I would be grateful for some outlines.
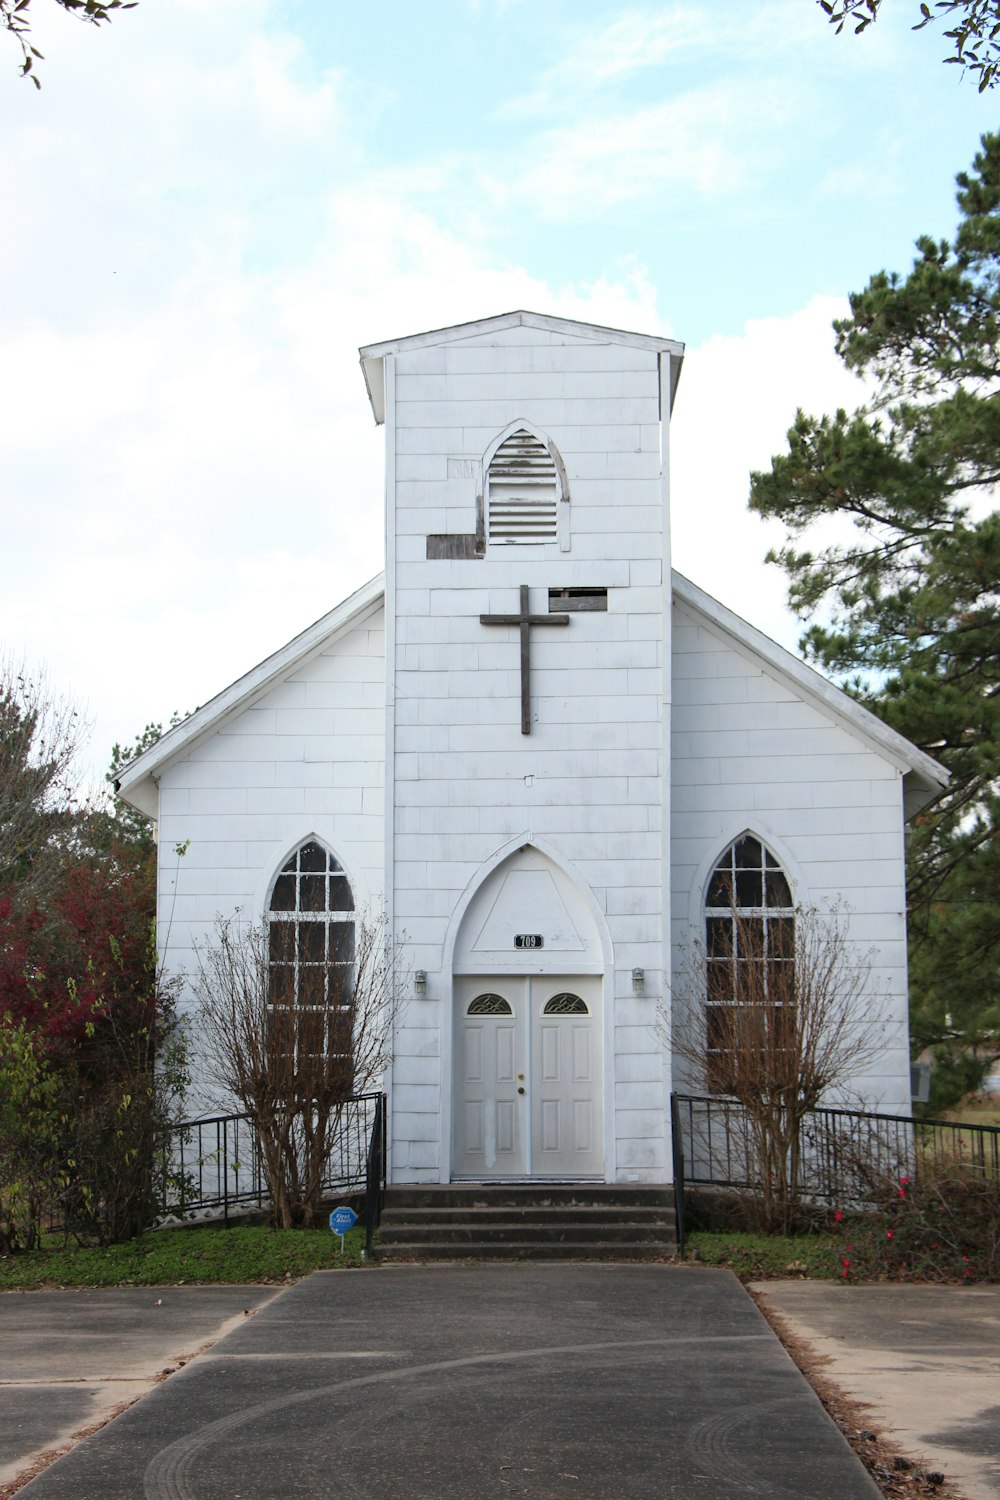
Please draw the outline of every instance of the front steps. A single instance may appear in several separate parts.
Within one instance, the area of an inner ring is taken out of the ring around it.
[[[677,1253],[673,1188],[595,1184],[463,1184],[419,1187],[388,1187],[378,1237],[377,1254],[382,1261],[481,1259],[510,1259],[663,1260]]]

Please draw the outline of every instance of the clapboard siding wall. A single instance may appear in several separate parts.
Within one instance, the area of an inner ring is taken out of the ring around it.
[[[389,852],[396,933],[408,935],[410,963],[428,974],[427,997],[409,1004],[396,1038],[393,1101],[393,1172],[398,1181],[436,1180],[448,1177],[452,1014],[449,924],[462,894],[510,840],[531,839],[571,867],[603,913],[613,950],[613,971],[607,976],[604,1111],[607,1175],[660,1181],[668,1177],[662,1057],[648,1031],[663,973],[664,723],[668,620],[664,593],[669,566],[657,351],[524,326],[393,355],[385,404],[393,488],[388,498],[395,546],[387,571],[387,616],[394,659],[388,795],[395,812]],[[569,550],[556,544],[491,546],[483,558],[427,561],[427,534],[475,532],[483,456],[505,428],[522,420],[554,442],[565,466],[569,490]],[[573,613],[565,627],[535,627],[531,633],[532,732],[520,734],[518,631],[480,624],[480,614],[517,612],[520,585],[529,586],[531,612],[546,614],[550,587],[607,587],[608,611]],[[649,994],[636,997],[629,978],[633,965],[647,970]]]
[[[383,887],[384,819],[384,610],[380,604],[345,634],[328,643],[281,682],[163,768],[160,780],[158,933],[163,963],[168,973],[191,976],[196,966],[195,944],[211,939],[215,918],[238,910],[250,922],[263,916],[274,877],[291,852],[311,834],[325,841],[349,874],[359,908],[379,901]],[[212,1103],[195,1056],[196,1110]],[[181,996],[182,1012],[193,1004],[189,985]]]
[[[871,992],[885,1012],[881,1045],[867,1072],[847,1080],[843,1098],[863,1098],[868,1107],[907,1112],[909,1100],[902,797],[900,768],[879,756],[852,731],[794,693],[749,652],[738,649],[729,636],[683,605],[674,605],[672,804],[673,960],[676,1022],[680,1024],[684,993],[691,985],[692,953],[701,938],[705,889],[711,867],[735,836],[750,828],[770,845],[787,870],[796,905],[821,911],[841,907],[856,956],[872,958]],[[700,1082],[675,1064],[682,1081],[698,1087]]]

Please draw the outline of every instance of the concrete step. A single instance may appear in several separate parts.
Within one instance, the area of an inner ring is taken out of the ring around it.
[[[463,1184],[387,1190],[377,1251],[385,1260],[497,1258],[508,1259],[668,1259],[676,1250],[673,1192],[670,1188],[577,1183],[573,1184]]]
[[[383,1219],[379,1232],[379,1246],[400,1243],[452,1243],[456,1245],[480,1242],[504,1243],[521,1241],[534,1244],[576,1242],[598,1239],[609,1243],[672,1244],[675,1238],[674,1225],[662,1221],[655,1224],[610,1224],[604,1221],[587,1224],[575,1216],[562,1223],[536,1223],[522,1219],[511,1219],[486,1225],[479,1223],[464,1225],[415,1224],[411,1221],[388,1223]]]
[[[605,1260],[658,1261],[670,1259],[677,1251],[673,1242],[661,1245],[618,1243],[582,1239],[575,1241],[538,1243],[522,1241],[500,1243],[493,1241],[473,1241],[457,1244],[452,1241],[415,1244],[403,1243],[378,1247],[379,1258],[387,1262],[408,1261],[484,1259],[503,1260]]]
[[[383,1226],[392,1223],[468,1226],[472,1224],[486,1226],[511,1222],[531,1222],[535,1224],[563,1224],[571,1217],[583,1224],[595,1225],[599,1223],[663,1224],[674,1219],[673,1205],[642,1205],[636,1206],[573,1204],[535,1207],[530,1205],[499,1206],[474,1204],[463,1207],[433,1208],[414,1208],[384,1207],[382,1217]]]
[[[521,1206],[541,1207],[568,1204],[590,1205],[649,1206],[665,1205],[673,1208],[673,1187],[621,1185],[597,1183],[537,1184],[452,1184],[420,1186],[392,1186],[386,1189],[385,1207],[426,1208],[463,1207],[477,1205],[486,1207]]]

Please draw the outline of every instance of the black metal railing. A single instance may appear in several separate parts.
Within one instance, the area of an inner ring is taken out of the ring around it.
[[[366,1244],[366,1257],[371,1260],[375,1233],[380,1223],[386,1183],[387,1136],[386,1121],[386,1095],[380,1094],[377,1099],[375,1115],[372,1125],[366,1161],[365,1212]]]
[[[678,1254],[682,1259],[685,1253],[686,1231],[685,1199],[684,1195],[685,1169],[684,1142],[680,1104],[680,1096],[672,1093],[670,1101],[672,1154],[674,1188],[675,1226]]]
[[[845,1206],[865,1202],[884,1184],[906,1178],[914,1182],[960,1166],[1000,1181],[1000,1127],[833,1108],[818,1108],[805,1115],[793,1160],[787,1163],[797,1197],[801,1202],[836,1203]],[[748,1110],[735,1099],[674,1093],[671,1097],[674,1172],[679,1238],[683,1235],[685,1184],[755,1192],[761,1189],[760,1159]]]
[[[169,1128],[161,1138],[158,1153],[158,1171],[160,1183],[158,1220],[222,1217],[227,1223],[231,1213],[266,1208],[270,1200],[256,1131],[249,1116],[236,1114],[181,1122]],[[386,1137],[385,1094],[368,1093],[349,1097],[340,1108],[334,1123],[322,1186],[325,1195],[364,1194],[367,1246],[379,1221],[385,1185]]]

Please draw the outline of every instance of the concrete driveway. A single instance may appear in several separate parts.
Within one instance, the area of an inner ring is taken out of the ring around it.
[[[174,1369],[275,1296],[275,1288],[232,1286],[104,1289],[69,1291],[7,1292],[0,1294],[0,1494],[45,1454],[66,1447],[78,1433],[107,1420],[110,1415],[146,1393],[167,1369]]]
[[[945,1473],[970,1500],[1000,1500],[1000,1286],[842,1285],[826,1282],[760,1282],[753,1289],[769,1312],[778,1313],[792,1332],[827,1362],[821,1373],[873,1411],[873,1417],[909,1456]]]
[[[707,1268],[585,1263],[493,1264],[318,1272],[265,1304],[211,1348],[25,1486],[22,1500],[322,1500],[477,1500],[484,1496],[574,1497],[578,1500],[878,1500],[879,1493],[747,1295],[731,1274]]]

